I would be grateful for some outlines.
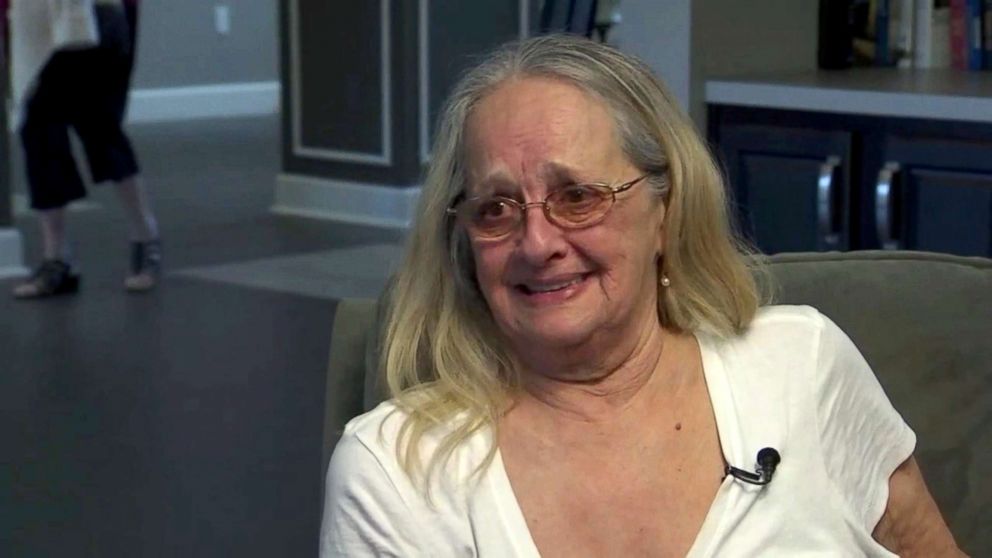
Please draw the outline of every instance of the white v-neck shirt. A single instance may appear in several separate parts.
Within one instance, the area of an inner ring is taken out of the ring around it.
[[[762,309],[745,335],[728,339],[697,333],[706,381],[726,463],[752,471],[758,449],[776,447],[782,458],[771,484],[761,488],[726,477],[721,485],[688,556],[894,556],[870,537],[888,502],[888,478],[912,453],[917,438],[892,406],[863,357],[843,331],[811,307],[777,306]],[[393,403],[387,402],[348,423],[328,468],[320,547],[320,556],[539,557],[499,454],[481,475],[471,475],[488,451],[491,432],[480,432],[463,442],[430,485],[430,502],[401,469],[395,452],[403,414]],[[443,438],[440,432],[426,435],[423,448],[427,455]]]

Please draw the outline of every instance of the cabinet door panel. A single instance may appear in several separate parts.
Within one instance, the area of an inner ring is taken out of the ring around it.
[[[747,154],[741,158],[742,176],[747,181],[746,218],[754,237],[762,251],[769,253],[814,250],[818,249],[817,193],[814,188],[818,178],[821,162],[817,160],[755,154]]]
[[[907,236],[907,245],[914,249],[977,256],[992,256],[992,175],[968,175],[935,171],[921,170],[909,172],[906,183],[916,202],[906,208]]]
[[[850,133],[769,126],[747,125],[728,125],[720,131],[720,151],[725,164],[739,219],[745,234],[765,253],[796,251],[841,250],[848,248],[848,231],[849,169]]]
[[[899,248],[942,252],[960,255],[992,257],[992,143],[916,138],[893,136],[886,139],[884,151],[885,160],[899,164],[900,177],[895,183],[895,197],[889,209],[895,216],[893,230]],[[881,230],[877,234],[884,235],[887,231]]]

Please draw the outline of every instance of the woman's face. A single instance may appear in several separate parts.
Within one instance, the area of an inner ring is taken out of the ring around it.
[[[664,208],[645,180],[617,196],[616,203],[600,223],[583,229],[563,229],[549,222],[539,206],[529,207],[520,227],[507,236],[496,240],[471,238],[478,283],[496,322],[516,348],[568,348],[600,340],[609,343],[620,335],[636,335],[647,320],[657,321],[657,257],[662,253]],[[523,202],[540,202],[552,191],[571,184],[597,182],[615,186],[638,178],[642,173],[627,160],[618,143],[612,119],[603,103],[564,81],[531,77],[511,80],[487,95],[471,113],[466,125],[468,196],[501,195]]]

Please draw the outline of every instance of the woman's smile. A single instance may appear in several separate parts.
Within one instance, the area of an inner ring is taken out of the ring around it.
[[[575,273],[571,274],[561,274],[551,277],[531,279],[515,284],[513,290],[519,299],[530,305],[537,306],[547,306],[559,304],[570,300],[576,297],[586,289],[591,281],[592,273]]]

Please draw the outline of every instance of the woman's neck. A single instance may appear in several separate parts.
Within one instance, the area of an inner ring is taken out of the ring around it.
[[[581,354],[577,352],[549,351],[549,355],[531,354],[525,362],[518,404],[568,422],[587,423],[610,423],[660,394],[674,392],[683,379],[662,370],[677,372],[677,368],[662,365],[668,361],[669,344],[677,339],[677,335],[666,331],[655,321],[651,327],[639,329],[642,333],[625,344],[604,348],[597,354]]]

